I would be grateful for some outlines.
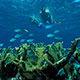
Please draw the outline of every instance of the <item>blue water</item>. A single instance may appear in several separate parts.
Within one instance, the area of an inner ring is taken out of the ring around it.
[[[41,43],[41,42],[45,44],[51,44],[53,42],[57,42],[64,41],[64,47],[70,47],[71,41],[76,39],[74,38],[76,38],[80,37],[80,2],[79,0],[74,2],[74,0],[0,0],[0,43],[1,43],[5,44],[1,47],[6,47],[10,46],[14,47],[15,46],[20,46],[18,45],[23,44],[19,41],[22,39],[26,39],[26,41],[24,43],[27,43],[27,38],[28,39],[32,39],[30,38],[34,39],[33,43]],[[34,15],[38,18],[40,18],[40,13],[39,15],[40,9],[43,7],[47,7],[49,9],[55,20],[59,22],[59,21],[62,22],[61,24],[57,25],[57,24],[50,28],[51,29],[40,28],[35,25],[32,24],[29,20],[29,16]],[[57,36],[64,38],[61,40],[56,40],[54,37],[50,38],[46,37],[46,35],[53,32],[55,30],[60,30],[60,32],[54,35]],[[15,29],[21,29],[22,31],[17,34],[21,34],[22,36],[15,41],[14,42],[10,42],[10,39],[14,37],[17,33],[14,32]],[[30,33],[34,33],[34,36],[30,37],[29,35]],[[27,29],[28,31],[29,32],[25,32],[24,29]],[[80,43],[79,44],[80,46]]]

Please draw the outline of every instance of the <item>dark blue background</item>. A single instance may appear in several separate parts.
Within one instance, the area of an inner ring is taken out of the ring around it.
[[[76,39],[74,38],[76,38],[80,37],[80,2],[73,3],[73,0],[0,0],[0,43],[4,43],[4,46],[2,47],[6,47],[10,46],[14,47],[15,46],[19,46],[21,44],[20,41],[20,40],[24,38],[25,39],[27,40],[28,39],[32,37],[29,37],[29,33],[33,33],[35,34],[32,38],[35,40],[32,42],[37,43],[38,43],[42,42],[46,44],[51,44],[49,43],[55,42],[64,41],[64,47],[70,47],[71,41]],[[30,23],[29,18],[29,16],[34,15],[38,18],[40,18],[39,12],[42,7],[48,7],[50,11],[54,18],[57,22],[60,21],[63,23],[59,25],[54,25],[53,27],[49,29],[46,29],[42,28],[44,29],[39,28],[36,26]],[[47,38],[46,35],[53,32],[55,30],[57,29],[61,31],[55,35],[58,36],[63,37],[63,40],[55,40],[53,36],[53,38]],[[13,35],[17,35],[16,34],[14,31],[15,29],[19,29],[17,28],[22,29],[22,31],[18,33],[23,35],[22,36],[22,37],[16,40],[15,42],[11,43],[9,40],[15,36]],[[24,30],[24,29],[28,29],[29,32],[27,34]],[[63,8],[61,10],[61,7],[65,7]],[[26,40],[25,42],[27,42]]]

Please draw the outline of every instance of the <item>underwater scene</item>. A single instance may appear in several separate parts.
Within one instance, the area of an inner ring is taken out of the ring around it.
[[[0,0],[0,80],[80,80],[80,0]]]

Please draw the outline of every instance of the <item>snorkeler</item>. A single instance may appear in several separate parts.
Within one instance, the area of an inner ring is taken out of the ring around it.
[[[43,26],[45,25],[34,16],[30,16],[30,22],[41,28],[45,27]]]
[[[53,22],[52,17],[53,19],[52,15],[51,15],[49,10],[44,8],[41,8],[40,13],[41,18],[44,24],[52,24]]]
[[[42,20],[44,24],[49,24],[47,25],[54,24],[61,24],[61,22],[56,22],[58,21],[54,20],[53,16],[50,12],[48,8],[41,8],[40,12],[41,20]]]
[[[52,24],[53,22],[53,17],[50,13],[48,9],[44,8],[41,8],[40,13],[40,15],[41,19],[38,19],[34,16],[30,16],[30,19],[31,23],[32,23],[40,27],[41,26],[48,25],[48,24]],[[45,25],[43,25],[43,24],[44,24]]]
[[[53,20],[53,16],[51,15],[49,10],[45,8],[41,8],[40,13],[41,19],[37,19],[35,16],[30,16],[30,22],[41,28],[45,28],[46,24],[47,25],[60,24],[62,23],[60,22],[55,22],[57,21]]]

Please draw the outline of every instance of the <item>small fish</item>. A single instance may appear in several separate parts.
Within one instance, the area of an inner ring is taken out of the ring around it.
[[[32,33],[29,34],[30,38],[31,37],[35,35]]]
[[[48,29],[52,28],[52,25],[46,25],[45,28]]]
[[[25,40],[26,39],[21,39],[20,42],[24,42]]]
[[[16,34],[14,37],[17,38],[19,38],[23,35]]]
[[[55,35],[50,33],[50,34],[47,35],[48,38],[51,38],[55,36]]]
[[[59,30],[55,30],[53,33],[55,34],[61,32]]]
[[[56,40],[62,40],[64,38],[60,37],[55,37]]]
[[[15,38],[11,38],[10,41],[10,42],[14,42],[16,39]]]
[[[61,24],[63,22],[58,22],[54,20],[54,23],[57,24]]]
[[[26,29],[24,29],[25,32],[30,32]]]
[[[28,39],[27,42],[33,42],[35,40],[33,39]]]
[[[0,47],[1,47],[5,44],[2,43],[0,43]]]
[[[20,29],[15,29],[14,32],[20,32],[22,30]]]

